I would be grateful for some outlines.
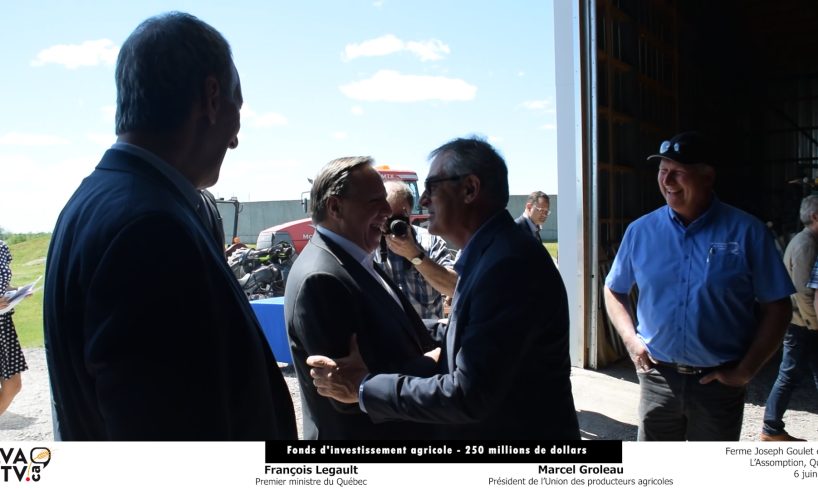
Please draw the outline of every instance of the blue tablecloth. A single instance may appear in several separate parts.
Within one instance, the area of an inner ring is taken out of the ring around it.
[[[261,325],[262,329],[275,357],[278,362],[292,363],[291,356],[284,317],[284,297],[271,298],[251,301],[250,303]]]

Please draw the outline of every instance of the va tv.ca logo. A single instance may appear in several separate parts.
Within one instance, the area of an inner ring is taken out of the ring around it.
[[[50,463],[51,455],[51,450],[45,447],[34,447],[27,452],[23,449],[17,448],[10,448],[0,447],[0,473],[4,482],[15,481],[21,482],[26,481],[36,482],[40,480],[42,470]]]

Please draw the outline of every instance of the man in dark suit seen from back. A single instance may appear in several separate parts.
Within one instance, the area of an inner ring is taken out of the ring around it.
[[[439,437],[463,440],[579,439],[579,429],[571,390],[568,346],[569,316],[566,291],[559,274],[544,248],[519,229],[506,209],[508,196],[507,165],[493,147],[480,138],[456,139],[431,152],[431,165],[420,202],[430,213],[429,229],[463,251],[454,266],[459,275],[437,373],[427,377],[404,374],[377,374],[352,348],[349,356],[333,359],[321,355],[308,359],[318,393],[346,403],[356,402],[374,423],[399,420],[438,425]]]
[[[189,14],[174,12],[144,20],[122,45],[116,67],[117,100],[116,123],[117,140],[67,203],[59,218],[49,247],[45,285],[45,344],[59,437],[64,440],[261,440],[297,438],[296,425],[288,389],[252,310],[226,263],[200,191],[216,183],[226,151],[237,147],[242,95],[240,82],[227,41],[213,28]]]

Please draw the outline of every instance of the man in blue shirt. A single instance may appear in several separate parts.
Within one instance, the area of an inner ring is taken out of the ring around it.
[[[739,440],[747,384],[777,349],[791,315],[789,295],[795,291],[765,225],[751,215],[719,201],[713,191],[715,172],[705,138],[698,132],[685,132],[661,144],[660,152],[647,158],[651,161],[659,160],[658,186],[668,204],[638,219],[629,226],[606,280],[605,293],[606,308],[634,363],[640,380],[639,440]],[[628,295],[634,285],[638,287],[639,295],[635,320]]]

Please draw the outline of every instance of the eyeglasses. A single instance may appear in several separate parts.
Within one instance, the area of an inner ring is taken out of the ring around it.
[[[546,216],[550,216],[551,213],[550,209],[542,208],[544,207],[539,207],[535,205],[532,206],[532,207],[534,211],[539,213],[544,212]]]
[[[433,193],[435,184],[448,181],[456,181],[462,179],[465,175],[454,175],[456,176],[441,177],[437,177],[427,178],[424,182],[424,193],[428,193],[430,195]]]

